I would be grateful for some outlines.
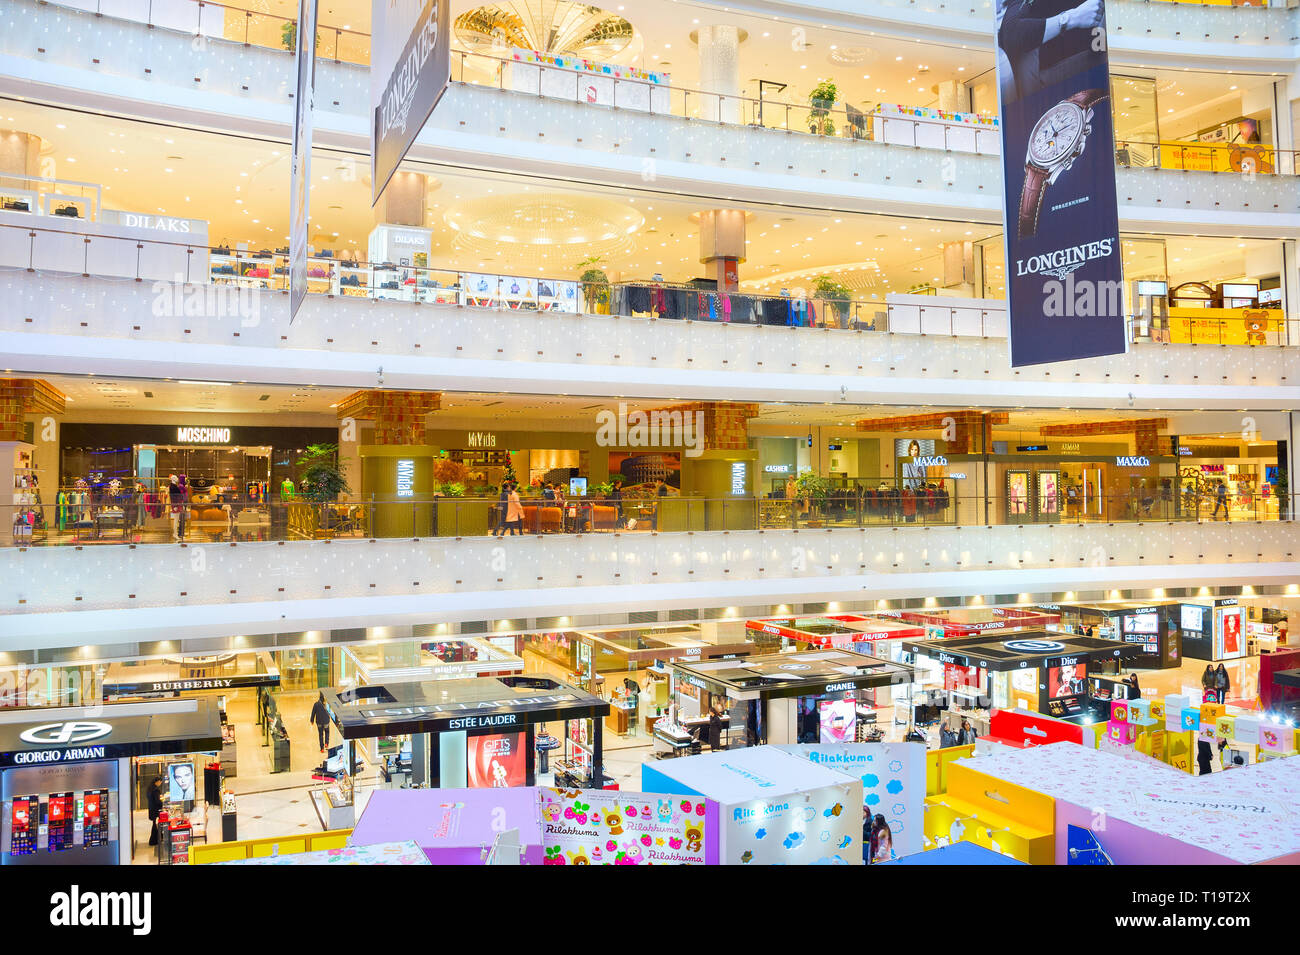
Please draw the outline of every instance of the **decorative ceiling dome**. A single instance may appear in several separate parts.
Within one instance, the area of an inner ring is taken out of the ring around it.
[[[472,53],[499,53],[511,48],[522,48],[555,55],[566,54],[606,62],[615,61],[633,45],[636,35],[630,22],[617,14],[597,7],[565,0],[512,0],[478,7],[457,17],[454,24],[454,34]]]
[[[528,194],[494,196],[462,202],[444,214],[445,223],[456,233],[452,244],[456,250],[519,264],[546,265],[556,269],[566,269],[578,259],[593,255],[614,256],[633,248],[633,237],[644,225],[644,216],[631,206],[602,198],[560,194]]]

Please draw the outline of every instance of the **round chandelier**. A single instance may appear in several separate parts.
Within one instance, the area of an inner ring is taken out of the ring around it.
[[[521,48],[554,55],[572,55],[605,62],[617,61],[619,55],[631,52],[636,35],[631,23],[620,15],[597,7],[565,0],[509,0],[477,7],[458,16],[454,23],[454,35],[470,52],[499,55],[509,48]]]

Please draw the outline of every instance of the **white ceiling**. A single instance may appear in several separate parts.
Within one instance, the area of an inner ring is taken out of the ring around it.
[[[210,243],[246,244],[251,250],[287,245],[289,156],[284,145],[15,102],[0,104],[0,121],[41,136],[57,177],[102,184],[107,208],[208,219]],[[433,232],[433,268],[572,278],[583,251],[570,245],[523,249],[507,242],[485,252],[461,248],[449,223],[450,213],[490,212],[508,226],[512,207],[523,216],[542,197],[580,212],[597,208],[633,208],[645,224],[604,261],[611,278],[644,278],[658,272],[671,282],[700,276],[698,226],[689,218],[703,207],[700,201],[441,167],[430,176],[426,213]],[[800,210],[749,203],[748,258],[740,270],[747,289],[806,288],[817,274],[853,271],[848,282],[864,299],[940,281],[943,242],[990,239],[986,264],[993,296],[1001,295],[1001,244],[988,227],[964,223]],[[317,149],[313,164],[313,236],[316,246],[363,260],[373,218],[358,158]],[[1190,237],[1169,238],[1167,256],[1148,257],[1142,273],[1157,276],[1158,257],[1167,257],[1173,283],[1189,280],[1221,281],[1246,276],[1245,252],[1269,243]]]
[[[168,423],[167,418],[187,414],[192,421],[210,420],[215,416],[241,417],[240,423],[253,424],[257,415],[274,415],[265,425],[310,424],[327,427],[336,417],[335,406],[351,389],[233,383],[228,385],[170,380],[146,380],[57,375],[44,377],[68,397],[67,421],[128,421]],[[444,393],[440,410],[429,415],[429,427],[453,427],[465,422],[489,422],[497,428],[582,431],[595,429],[595,414],[604,409],[616,410],[621,400],[630,411],[667,407],[673,402],[661,399],[609,398],[563,395]],[[816,426],[852,428],[857,419],[927,413],[943,409],[902,406],[833,403],[813,404],[762,403],[754,425],[798,430]],[[1066,409],[1025,409],[1010,411],[1010,423],[994,428],[998,437],[1034,437],[1043,424],[1159,417],[1159,412],[1126,410]]]

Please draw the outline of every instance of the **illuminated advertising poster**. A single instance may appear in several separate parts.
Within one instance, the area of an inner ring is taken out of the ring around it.
[[[644,865],[663,864],[700,865],[717,863],[717,809],[710,810],[706,798],[646,793],[540,788],[539,792],[545,865]]]
[[[1216,659],[1231,659],[1243,656],[1246,649],[1243,634],[1243,613],[1240,607],[1216,610],[1220,617],[1219,638],[1220,646],[1216,655]]]
[[[1112,122],[1104,3],[1097,0],[996,0],[996,41],[1004,168],[1004,216],[1012,367],[1124,353],[1126,348]]]
[[[1085,676],[1086,668],[1082,663],[1077,665],[1065,665],[1047,668],[1048,696],[1053,699],[1060,699],[1082,695],[1086,692]]]
[[[925,745],[918,743],[851,743],[844,745],[814,745],[782,746],[784,750],[820,766],[853,776],[861,781],[864,818],[869,822],[864,828],[871,840],[863,857],[869,864],[888,861],[923,851],[923,823],[926,776]]]
[[[856,722],[856,703],[852,700],[834,700],[818,702],[820,725],[820,741],[824,743],[840,743],[853,742],[855,738]]]
[[[526,785],[527,768],[526,763],[525,734],[521,732],[474,736],[468,737],[468,788],[506,788]]]
[[[450,79],[450,3],[441,0],[371,0],[371,46],[370,79],[372,204],[376,202],[445,91]]]

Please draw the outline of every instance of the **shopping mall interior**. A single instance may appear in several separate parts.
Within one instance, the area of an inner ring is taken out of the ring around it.
[[[0,479],[14,488],[0,515],[0,866],[132,865],[139,874],[290,864],[846,864],[1207,866],[1300,862],[1300,657],[1288,629],[1300,606],[1293,471],[1300,387],[1297,3],[1100,1],[847,4],[631,0],[596,6],[565,0],[230,0],[9,0],[0,49]]]

